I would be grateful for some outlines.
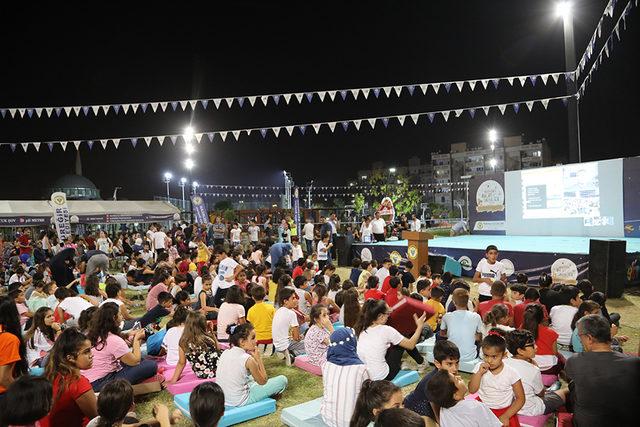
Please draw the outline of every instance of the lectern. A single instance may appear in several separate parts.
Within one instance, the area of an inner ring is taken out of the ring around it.
[[[434,235],[426,232],[416,231],[403,231],[402,237],[408,240],[407,257],[413,264],[411,271],[415,278],[419,277],[419,270],[422,265],[428,264],[428,240],[433,239]]]

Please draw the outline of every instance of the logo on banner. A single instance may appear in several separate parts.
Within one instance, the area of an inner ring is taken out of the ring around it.
[[[476,193],[476,212],[501,212],[505,210],[505,196],[503,187],[496,180],[488,180],[480,184]]]
[[[470,271],[472,268],[472,263],[471,259],[467,256],[461,256],[458,261],[460,262],[462,268],[466,271]]]
[[[505,268],[505,273],[507,277],[511,276],[515,271],[515,267],[512,261],[508,259],[503,259],[498,262],[501,262]]]
[[[578,270],[576,264],[572,261],[566,258],[558,258],[551,266],[551,274],[554,282],[575,283],[577,280],[578,274]]]
[[[58,236],[61,242],[65,241],[71,234],[71,227],[66,197],[66,194],[62,192],[56,192],[51,195],[51,201],[54,212],[53,218]]]
[[[388,197],[384,197],[381,202],[379,208],[378,206],[377,212],[380,214],[381,218],[385,220],[387,224],[392,223],[395,218],[395,209],[392,200]]]
[[[412,259],[416,259],[418,254],[418,250],[416,246],[414,245],[409,245],[408,248],[407,255],[408,253],[408,258]]]
[[[197,195],[191,196],[191,200],[196,222],[202,224],[209,224],[209,217],[207,213],[207,209],[204,201],[201,196]]]
[[[392,251],[389,257],[393,264],[395,265],[399,265],[402,259],[402,257],[400,253],[396,251]]]

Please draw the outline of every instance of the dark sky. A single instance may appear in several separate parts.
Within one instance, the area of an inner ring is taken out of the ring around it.
[[[1,62],[0,71],[0,107],[44,106],[139,102],[204,97],[217,97],[414,83],[564,71],[564,49],[561,21],[553,17],[553,1],[514,0],[379,2],[213,2],[234,4],[230,9],[202,9],[191,4],[132,6],[132,2],[107,6],[23,3],[18,9],[0,11]],[[430,152],[445,149],[452,142],[484,143],[487,129],[494,126],[503,135],[524,134],[526,141],[546,136],[554,156],[562,160],[567,151],[566,108],[552,104],[548,111],[495,113],[431,124],[425,119],[415,126],[370,129],[314,133],[261,137],[258,133],[233,141],[198,144],[193,177],[204,184],[281,184],[281,170],[291,170],[297,183],[342,184],[376,159],[400,165],[415,154],[427,160]],[[262,107],[226,108],[191,111],[81,118],[0,119],[0,142],[89,139],[135,135],[179,133],[190,120],[197,131],[206,131],[336,120],[387,114],[410,113],[563,95],[563,84],[512,89],[502,82],[498,90],[457,93],[423,96],[418,89],[412,98],[404,91],[402,98],[318,102]],[[634,8],[609,60],[599,68],[581,104],[581,129],[584,160],[637,155],[637,89],[638,15]],[[155,143],[149,149],[142,141],[135,149],[123,142],[119,149],[81,148],[84,172],[108,198],[115,186],[123,187],[119,195],[130,200],[164,194],[163,171],[183,174],[184,149]],[[5,184],[0,192],[0,199],[40,198],[47,185],[59,176],[73,171],[75,148],[21,152],[2,145],[0,176]],[[575,2],[576,57],[581,56],[607,1],[583,0]],[[612,19],[605,20],[604,38],[612,28]],[[616,10],[616,18],[627,1],[620,0]]]

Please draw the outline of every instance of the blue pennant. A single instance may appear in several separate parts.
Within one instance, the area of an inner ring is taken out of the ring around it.
[[[427,113],[428,118],[431,123],[433,123],[435,117],[435,113]]]
[[[312,101],[313,95],[315,94],[311,93],[306,93],[305,95],[309,103],[313,102]]]
[[[280,99],[280,95],[276,95],[272,96],[272,98],[277,106],[278,104]]]
[[[472,119],[474,118],[476,109],[474,108],[472,108],[468,110],[469,114]]]
[[[209,100],[203,99],[205,100],[201,100],[202,107],[206,110],[208,105]]]
[[[173,145],[175,145],[176,142],[178,137],[176,135],[172,135],[171,137],[170,135],[170,139]]]
[[[238,103],[241,109],[243,106],[245,98],[243,97],[238,97],[240,98],[236,98]]]
[[[569,72],[568,72],[566,73],[565,74],[565,78],[568,80],[573,81],[573,73]]]
[[[146,110],[148,106],[148,103],[141,103],[140,106],[141,110],[142,108],[143,113],[146,113]]]
[[[513,106],[513,109],[516,114],[519,112],[520,105],[519,103],[515,103],[511,106]]]
[[[343,101],[345,101],[348,93],[349,92],[345,90],[341,90],[340,92],[341,98],[342,96]]]
[[[493,79],[491,80],[494,87],[494,89],[498,89],[499,81],[499,79]]]
[[[135,148],[138,140],[138,138],[131,138],[131,143],[134,148]]]
[[[171,101],[171,106],[174,112],[176,111],[178,104],[178,102],[177,101],[173,101],[172,103]]]
[[[2,116],[2,118],[5,118],[6,114],[6,111],[8,110],[4,109],[0,109],[0,113]]]
[[[90,140],[88,140],[87,143],[89,150],[91,150],[94,143],[94,141]]]
[[[56,116],[59,117],[60,117],[61,114],[63,110],[61,107],[56,107],[55,110]]]
[[[341,123],[342,126],[345,133],[348,129],[349,123],[348,121],[344,121],[342,122]]]
[[[386,118],[382,118],[382,121],[385,128],[388,126],[389,120],[389,119],[385,117]]]
[[[268,129],[264,129],[264,128],[260,130],[261,136],[262,134],[263,139],[266,138],[267,130]]]
[[[32,118],[34,110],[32,109],[27,109],[27,114],[29,118]]]
[[[532,75],[528,77],[530,78],[529,79],[533,87],[534,85],[534,88],[538,77],[537,75]]]
[[[451,83],[445,83],[444,85],[445,87],[445,91],[446,89],[447,93],[449,93],[451,85]]]
[[[13,153],[14,152],[15,152],[17,145],[18,144],[13,143],[9,145],[11,146],[10,147]]]
[[[82,109],[84,115],[87,116],[89,112],[90,108],[89,106],[83,106]]]
[[[114,111],[116,115],[118,114],[121,106],[120,104],[114,104],[113,107]]]
[[[376,98],[378,98],[380,94],[380,88],[376,88],[372,90],[374,91],[373,92]]]
[[[409,85],[411,86],[407,86],[407,88],[410,94],[410,96],[413,96],[415,89],[415,85]]]
[[[308,126],[304,125],[301,125],[297,127],[299,128],[299,129],[303,136],[305,134],[306,128]]]
[[[213,143],[215,133],[213,132],[208,132],[207,135],[211,143],[212,141]]]
[[[53,143],[47,143],[48,147],[51,153],[53,151],[54,145]]]
[[[567,106],[569,101],[568,98],[563,98],[562,101],[565,107]]]

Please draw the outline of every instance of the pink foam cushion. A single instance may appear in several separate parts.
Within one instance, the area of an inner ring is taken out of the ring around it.
[[[518,415],[518,419],[520,423],[523,427],[525,426],[538,427],[543,427],[548,419],[552,414],[545,414],[547,415],[534,416],[530,416]]]
[[[181,380],[186,377],[191,377],[196,378],[189,363],[187,363],[184,368],[181,375],[180,380]],[[171,380],[174,374],[176,368],[175,366],[167,369],[162,372],[162,374],[165,378],[167,381]]]
[[[225,350],[230,348],[230,344],[225,342],[219,342],[218,345],[220,350]]]
[[[558,376],[556,375],[542,374],[542,381],[544,385],[548,387],[552,385],[558,380]]]
[[[167,385],[167,389],[172,395],[176,395],[184,393],[188,393],[192,392],[195,387],[202,383],[207,382],[215,382],[215,379],[196,379],[198,378],[187,381],[181,380],[175,384],[171,384]]]
[[[308,355],[300,355],[295,358],[294,365],[299,368],[318,376],[322,376],[322,370],[319,366],[311,364],[308,359]]]

